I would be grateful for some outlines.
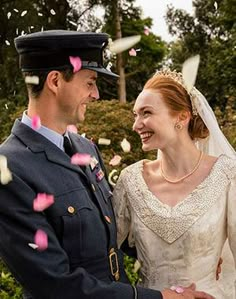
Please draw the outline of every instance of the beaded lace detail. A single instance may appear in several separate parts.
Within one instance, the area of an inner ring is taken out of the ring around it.
[[[142,222],[151,230],[165,241],[170,244],[174,242],[179,238],[205,213],[212,207],[217,200],[220,200],[220,194],[225,191],[230,179],[236,174],[236,162],[232,163],[233,160],[222,154],[215,163],[209,175],[183,200],[173,207],[171,207],[159,201],[157,197],[149,190],[142,176],[143,166],[143,160],[136,163],[126,168],[121,175],[123,186],[126,186],[128,204],[136,213]]]

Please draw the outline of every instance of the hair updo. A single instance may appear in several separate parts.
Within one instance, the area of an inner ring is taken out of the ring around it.
[[[155,75],[147,81],[143,89],[151,89],[161,94],[162,98],[169,109],[172,115],[176,115],[176,112],[185,111],[190,111],[191,115],[191,118],[189,123],[188,130],[190,136],[192,140],[199,138],[203,139],[209,135],[209,131],[203,121],[199,115],[193,115],[192,106],[189,94],[183,86],[171,78],[160,75]]]

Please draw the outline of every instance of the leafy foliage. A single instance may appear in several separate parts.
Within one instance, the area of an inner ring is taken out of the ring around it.
[[[191,16],[184,11],[170,7],[166,17],[170,33],[177,36],[178,40],[171,45],[170,58],[173,63],[173,67],[180,71],[181,66],[185,59],[196,54],[200,54],[201,58],[200,67],[197,82],[197,86],[202,91],[213,107],[218,106],[223,112],[229,101],[232,103],[232,96],[234,99],[233,104],[235,109],[235,93],[236,71],[234,66],[236,62],[236,54],[235,50],[236,42],[236,30],[235,21],[236,7],[233,3],[233,0],[195,0],[193,4],[195,8],[195,16]]]

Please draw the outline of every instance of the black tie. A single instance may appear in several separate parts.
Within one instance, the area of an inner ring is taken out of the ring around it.
[[[62,136],[64,137],[64,141],[63,145],[64,147],[65,153],[71,157],[74,153],[75,155],[75,152],[69,139],[67,136]]]

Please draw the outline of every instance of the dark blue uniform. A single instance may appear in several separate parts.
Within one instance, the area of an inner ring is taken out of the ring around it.
[[[88,153],[98,161],[95,166],[87,166],[82,169],[78,166],[71,164],[70,157],[43,136],[17,120],[10,136],[0,149],[0,154],[7,156],[8,166],[13,175],[13,179],[8,185],[0,185],[0,254],[13,274],[28,293],[28,298],[41,299],[63,299],[112,298],[133,299],[135,294],[134,289],[129,285],[123,267],[123,257],[116,244],[116,227],[111,203],[112,194],[106,179],[102,176],[103,165],[96,146],[86,139],[75,134],[69,135],[74,147],[79,152]],[[55,203],[43,212],[34,212],[33,207],[33,201],[38,193],[54,194]],[[48,236],[48,248],[42,252],[32,248],[29,244],[34,242],[34,236],[37,229],[45,231]],[[157,299],[163,296],[157,291],[149,290],[137,287],[138,299]]]

